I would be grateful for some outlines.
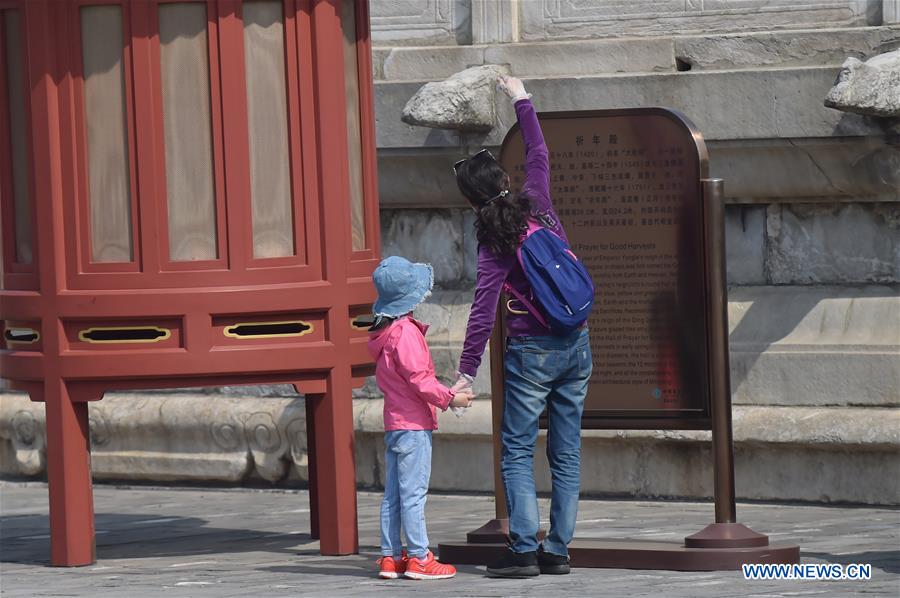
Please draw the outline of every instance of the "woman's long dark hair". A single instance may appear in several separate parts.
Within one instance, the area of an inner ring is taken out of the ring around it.
[[[457,184],[462,193],[476,210],[476,237],[479,243],[496,254],[515,254],[521,236],[527,229],[527,222],[531,209],[531,202],[526,195],[514,195],[509,192],[509,177],[496,160],[488,153],[484,152],[460,164],[456,171]]]

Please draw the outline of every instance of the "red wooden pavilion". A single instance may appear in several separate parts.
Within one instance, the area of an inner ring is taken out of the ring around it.
[[[0,0],[0,197],[2,201],[2,262],[0,376],[46,405],[52,564],[69,566],[93,563],[95,554],[87,405],[110,390],[236,384],[290,383],[307,396],[313,536],[320,534],[322,554],[346,554],[358,551],[351,390],[371,370],[364,329],[354,319],[369,312],[374,293],[369,279],[379,252],[378,215],[368,5],[364,0]]]

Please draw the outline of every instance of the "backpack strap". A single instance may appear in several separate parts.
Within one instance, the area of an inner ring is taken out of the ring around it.
[[[550,327],[540,312],[533,303],[515,289],[508,282],[504,282],[503,291],[514,296],[541,325],[549,329]],[[530,216],[527,221],[527,229],[520,239],[519,245],[516,252],[517,257],[520,267],[524,270],[524,266],[521,253],[522,249],[522,243],[535,232],[544,228],[540,223]],[[507,303],[507,309],[511,310]]]
[[[540,220],[535,216],[531,216],[527,221],[527,228],[520,238],[519,242],[519,246],[521,249],[521,244],[529,237],[536,232],[540,230],[545,229],[555,237],[562,239],[555,231],[542,220]],[[574,253],[570,252],[574,258]],[[568,243],[565,243],[568,248]]]
[[[538,320],[540,324],[547,328],[550,328],[543,316],[541,315],[539,310],[522,294],[512,287],[509,283],[505,282],[503,288],[504,291],[511,294],[521,303],[525,306],[528,311],[532,315]],[[508,304],[507,307],[509,309]]]
[[[536,220],[531,217],[527,219],[527,228],[525,232],[520,239],[519,243],[520,245],[530,236],[535,232],[542,229],[546,227]]]

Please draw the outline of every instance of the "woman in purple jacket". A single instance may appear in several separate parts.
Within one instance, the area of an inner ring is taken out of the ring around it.
[[[580,435],[582,411],[592,364],[587,327],[583,327],[566,336],[555,336],[514,299],[504,303],[508,338],[504,358],[505,375],[501,468],[509,513],[510,549],[501,561],[487,568],[490,576],[513,577],[569,573],[567,546],[573,537],[578,505],[580,481]],[[567,240],[549,197],[549,156],[534,108],[519,78],[501,76],[498,83],[514,104],[526,149],[525,182],[519,194],[510,193],[510,177],[486,149],[454,166],[458,186],[476,213],[476,233],[479,244],[476,288],[459,369],[458,388],[473,381],[495,321],[496,308],[505,282],[527,297],[532,292],[515,252],[531,218]],[[538,431],[538,418],[546,407],[548,416],[547,453],[552,476],[550,531],[541,545],[537,539],[540,522],[533,470],[533,457]]]

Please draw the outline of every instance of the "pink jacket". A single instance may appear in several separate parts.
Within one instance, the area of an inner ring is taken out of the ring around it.
[[[436,406],[445,411],[454,395],[452,391],[436,379],[434,366],[425,339],[427,326],[407,316],[398,319],[386,328],[370,333],[368,348],[376,364],[376,381],[384,396],[384,431],[401,430],[437,430]]]

